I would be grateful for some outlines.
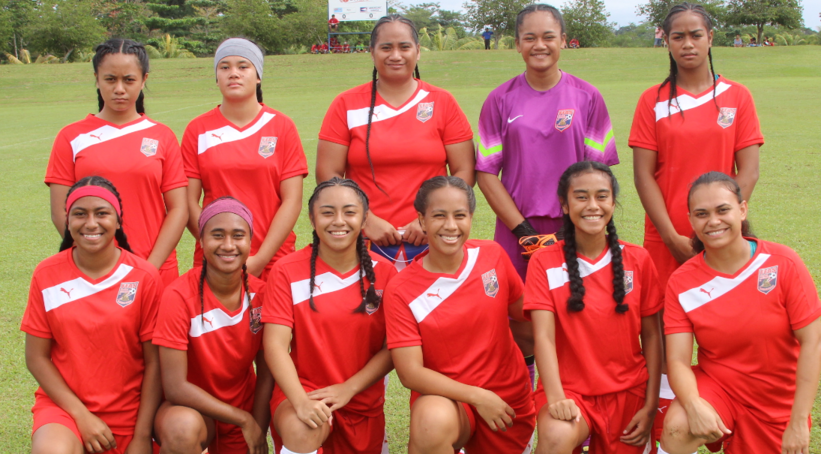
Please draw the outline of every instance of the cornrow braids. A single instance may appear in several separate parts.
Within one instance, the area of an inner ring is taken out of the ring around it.
[[[202,268],[200,276],[199,285],[199,297],[201,305],[201,323],[204,327],[204,285],[206,280],[207,268],[207,262],[204,257],[202,263]]]
[[[100,176],[89,176],[81,179],[72,186],[67,193],[67,197],[77,189],[84,186],[96,186],[104,188],[113,194],[117,199],[120,205],[120,215],[118,215],[118,221],[121,227],[115,231],[114,237],[120,248],[133,253],[123,228],[123,219],[124,209],[120,195],[113,184],[108,180]],[[69,231],[68,226],[68,218],[67,220],[64,235],[60,246],[59,251],[63,251],[71,248],[74,244],[74,240]],[[71,207],[66,207],[67,210]]]
[[[624,270],[622,249],[621,249],[615,225],[612,216],[606,227],[608,236],[608,242],[611,255],[611,264],[613,272],[613,297],[617,304],[616,309],[616,313],[623,314],[629,310],[629,305],[624,303],[624,300],[626,295],[624,278],[625,274]]]
[[[316,261],[318,256],[319,246],[320,241],[318,235],[315,230],[312,232],[313,238],[311,246],[312,248],[310,260],[310,269],[309,292],[309,306],[313,311],[318,312],[314,302],[313,295],[314,290],[315,286],[316,268]]]
[[[582,278],[580,274],[578,261],[575,234],[575,227],[569,215],[565,214],[563,217],[564,224],[562,230],[564,241],[563,250],[568,274],[571,293],[567,301],[568,312],[578,312],[584,309],[585,305],[583,300],[586,292]]]
[[[149,71],[149,58],[143,44],[129,39],[118,38],[114,38],[106,41],[95,48],[95,54],[92,59],[92,63],[95,75],[97,74],[99,65],[106,55],[120,53],[134,55],[137,59],[142,71],[143,79]],[[143,90],[142,89],[136,103],[136,111],[140,114],[145,114]],[[105,104],[99,89],[97,89],[98,107],[101,112]]]
[[[253,318],[250,313],[252,309],[251,304],[251,293],[249,288],[247,267],[245,263],[243,263],[242,268],[242,275],[243,285],[245,297],[249,303],[249,324],[253,329]],[[240,307],[242,307],[244,303],[244,299],[242,295],[240,297]]]
[[[357,241],[357,248],[360,261],[360,288],[362,296],[362,303],[352,312],[357,313],[364,313],[369,307],[378,308],[380,304],[381,297],[377,295],[375,288],[376,282],[376,277],[373,267],[373,263],[369,253],[367,244],[361,231]],[[364,270],[365,276],[369,282],[369,286],[366,293],[364,286],[364,279],[362,279],[362,270]]]
[[[373,115],[374,113],[377,90],[377,69],[374,67],[372,75],[372,81],[371,96],[369,108],[365,146],[366,154],[372,175],[372,179],[375,185],[379,190],[390,198],[386,191],[379,185],[376,179],[374,165],[370,154],[369,143],[371,132]]]
[[[713,85],[713,101],[717,111],[720,111],[720,108],[717,102],[716,96],[717,82],[718,76],[715,72],[713,65],[713,61],[712,56],[711,49],[708,49],[708,56],[710,67],[711,77]]]
[[[471,186],[458,177],[454,176],[437,176],[423,182],[415,197],[414,204],[415,210],[419,213],[425,213],[427,209],[429,196],[435,190],[446,187],[454,187],[461,190],[465,193],[468,203],[469,213],[472,214],[475,212],[476,204],[475,194]]]

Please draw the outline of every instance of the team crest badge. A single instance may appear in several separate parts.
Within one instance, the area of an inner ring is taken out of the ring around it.
[[[554,126],[558,131],[562,132],[567,129],[571,126],[575,110],[576,109],[563,109],[558,111]]]
[[[252,308],[250,312],[250,329],[253,334],[257,334],[262,328],[261,317],[261,313],[262,307]]]
[[[263,158],[267,158],[271,156],[275,153],[276,144],[277,144],[278,137],[262,137],[260,142],[259,149],[259,153]]]
[[[434,106],[434,102],[427,103],[418,103],[416,118],[423,123],[427,121],[432,118]]]
[[[365,308],[366,312],[368,315],[372,315],[374,313],[379,309],[383,292],[383,290],[377,290],[379,289],[375,290],[375,291],[380,300],[375,303],[371,302],[367,303]]]
[[[772,266],[774,267],[763,268],[759,270],[758,279],[758,283],[757,287],[760,292],[766,295],[772,291],[776,287],[777,283],[777,278],[778,266]]]
[[[147,138],[143,138],[140,149],[140,152],[146,156],[146,157],[150,157],[155,155],[157,151],[158,147],[158,140]]]
[[[625,295],[629,294],[633,289],[633,271],[624,271],[624,285]]]
[[[118,293],[116,297],[116,303],[122,307],[125,307],[133,303],[135,299],[139,282],[124,282],[120,284]]]
[[[733,124],[736,114],[737,108],[733,108],[721,107],[720,110],[717,121],[718,125],[725,129],[729,127]]]
[[[484,290],[487,296],[491,297],[495,297],[499,290],[499,285],[497,275],[495,269],[489,270],[489,272],[482,274],[482,278],[483,282]]]

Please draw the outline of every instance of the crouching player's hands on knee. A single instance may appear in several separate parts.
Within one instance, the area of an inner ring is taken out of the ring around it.
[[[782,437],[782,454],[809,454],[810,431],[806,420],[795,422],[791,419]]]
[[[340,383],[324,388],[312,391],[307,394],[310,399],[320,401],[327,406],[329,406],[331,412],[338,410],[348,404],[355,394],[351,388],[344,383]]]
[[[502,430],[506,431],[508,427],[512,427],[515,416],[515,411],[503,400],[498,395],[491,391],[483,389],[479,389],[478,397],[474,405],[480,415],[490,427],[494,431]]]
[[[90,453],[101,453],[116,448],[116,442],[110,429],[105,422],[90,412],[87,412],[84,416],[76,419],[75,421],[82,438],[85,450]]]
[[[266,438],[267,430],[263,430],[251,414],[247,413],[240,427],[244,438],[249,450],[249,454],[268,454],[268,446]]]
[[[570,399],[563,399],[549,405],[548,408],[549,413],[553,419],[560,420],[569,421],[573,420],[579,422],[581,418],[581,413],[574,400]]]
[[[709,403],[700,397],[696,397],[685,409],[687,414],[691,434],[695,437],[707,440],[707,442],[713,442],[719,439],[725,435],[729,435],[731,432],[724,424],[717,412]]]
[[[326,404],[319,400],[308,398],[298,404],[294,405],[298,418],[310,428],[312,429],[316,429],[322,426],[331,416],[331,410]]]
[[[646,445],[649,440],[657,410],[656,406],[651,407],[644,407],[635,414],[624,431],[620,440],[624,443],[635,446],[641,446]]]

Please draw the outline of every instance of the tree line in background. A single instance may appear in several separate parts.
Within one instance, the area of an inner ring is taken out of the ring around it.
[[[17,63],[44,62],[90,61],[94,46],[109,37],[127,37],[147,44],[151,58],[178,58],[212,55],[217,45],[228,36],[243,36],[256,41],[267,53],[304,53],[311,45],[327,40],[327,0],[0,0],[0,60]],[[432,2],[409,6],[390,0],[390,11],[400,13],[413,20],[420,32],[420,44],[427,50],[480,49],[484,47],[479,35],[486,27],[494,31],[494,47],[499,48],[514,48],[515,17],[518,12],[533,0],[469,0],[464,3],[464,13],[442,9],[439,3]],[[715,45],[731,45],[734,35],[755,36],[760,43],[763,35],[772,36],[778,45],[821,44],[818,32],[803,26],[801,0],[706,0],[701,1],[716,20]],[[652,45],[655,26],[661,24],[669,8],[680,0],[651,0],[637,7],[637,14],[647,19],[644,23],[618,27],[610,21],[603,0],[566,0],[560,7],[566,21],[568,39],[577,38],[583,47],[647,47]],[[374,22],[344,22],[340,31],[371,31]],[[368,35],[347,35],[351,45],[367,44]]]

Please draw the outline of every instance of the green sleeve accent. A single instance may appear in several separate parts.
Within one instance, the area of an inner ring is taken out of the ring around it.
[[[589,138],[585,138],[584,141],[585,145],[589,146],[594,149],[604,154],[606,147],[606,145],[613,139],[614,135],[612,128],[606,135],[602,143],[597,142],[594,140]]]
[[[487,157],[490,155],[501,152],[502,150],[502,145],[500,144],[496,146],[489,148],[485,148],[480,139],[478,142],[478,149],[480,153],[481,153],[483,157]]]

